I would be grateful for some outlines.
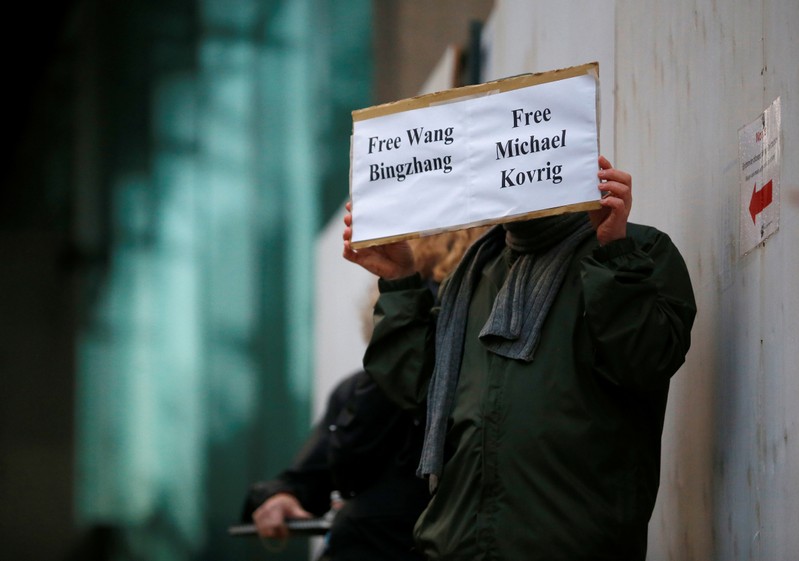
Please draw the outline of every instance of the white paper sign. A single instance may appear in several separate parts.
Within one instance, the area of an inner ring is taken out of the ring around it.
[[[353,205],[353,243],[391,239],[414,233],[448,230],[471,225],[505,221],[534,212],[598,200],[597,78],[592,75],[582,75],[479,97],[379,116],[354,122],[352,145],[351,194]]]
[[[777,98],[757,119],[739,130],[740,198],[741,206],[739,235],[741,255],[748,253],[777,231],[779,227],[780,205],[781,124],[780,107],[780,98]]]

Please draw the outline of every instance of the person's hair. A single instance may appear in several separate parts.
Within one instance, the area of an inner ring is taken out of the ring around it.
[[[438,283],[442,282],[455,268],[470,245],[488,229],[487,227],[478,227],[467,229],[431,235],[409,240],[414,256],[416,268],[424,279],[431,279]]]
[[[453,271],[472,242],[484,233],[489,227],[477,227],[471,229],[442,233],[409,240],[413,253],[416,268],[425,280],[431,279],[437,283],[442,283],[443,279]],[[361,311],[361,320],[362,334],[366,342],[370,341],[374,325],[373,311],[379,294],[376,278],[363,300]]]

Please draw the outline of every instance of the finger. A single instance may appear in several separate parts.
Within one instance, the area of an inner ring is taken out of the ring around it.
[[[600,199],[600,204],[604,207],[609,209],[612,211],[624,211],[626,208],[626,203],[620,198],[611,196]]]
[[[630,174],[621,170],[614,168],[601,170],[597,174],[600,180],[608,182],[613,181],[624,184],[631,187],[632,183],[632,178]]]
[[[345,207],[348,212],[351,212],[352,210],[352,203],[351,201],[347,201],[345,204]]]
[[[346,239],[344,243],[343,257],[347,260],[359,265],[359,259],[360,255],[352,249],[350,242]]]
[[[268,513],[262,513],[261,515],[255,516],[253,518],[257,531],[260,536],[269,538],[274,537],[277,527],[276,523]]]
[[[613,167],[610,161],[605,157],[601,155],[600,154],[598,161],[600,168],[604,170],[606,169],[610,169]]]
[[[343,257],[347,260],[353,263],[364,267],[368,269],[371,265],[369,261],[373,259],[373,251],[372,253],[368,247],[361,250],[357,251],[352,248],[350,241],[345,241],[344,244]]]
[[[598,189],[603,192],[625,200],[631,199],[631,190],[629,186],[623,183],[612,181],[600,183]]]
[[[284,538],[288,536],[288,528],[285,526],[276,526],[262,527],[258,526],[258,532],[261,537],[273,539],[280,539]]]
[[[270,512],[264,523],[268,536],[269,537],[275,537],[279,538],[287,536],[288,531],[283,513],[274,512]]]
[[[607,181],[617,181],[632,187],[632,178],[630,174],[621,170],[614,168],[610,161],[605,156],[600,156],[598,161],[599,161],[600,170],[598,173],[599,179]]]
[[[311,513],[299,506],[295,506],[297,507],[291,509],[289,513],[289,518],[300,519],[309,519],[313,517]]]
[[[352,215],[348,213],[344,217],[344,222],[346,226],[352,226]]]

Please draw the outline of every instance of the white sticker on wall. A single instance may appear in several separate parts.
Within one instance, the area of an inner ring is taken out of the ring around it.
[[[740,255],[750,252],[778,230],[779,226],[780,204],[781,134],[780,100],[779,96],[755,121],[739,129],[740,215]]]

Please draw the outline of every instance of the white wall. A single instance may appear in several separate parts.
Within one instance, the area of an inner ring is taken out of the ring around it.
[[[799,558],[799,311],[795,280],[799,277],[799,187],[796,153],[799,133],[799,3],[795,0],[674,0],[670,2],[598,1],[541,2],[498,0],[489,27],[489,78],[599,60],[602,92],[602,152],[634,176],[633,221],[651,224],[669,233],[682,251],[692,276],[699,310],[687,363],[674,378],[664,436],[661,491],[650,529],[650,560],[791,560]],[[738,129],[754,120],[779,95],[782,105],[782,151],[780,229],[771,239],[744,257],[738,257],[738,224],[740,209]]]
[[[330,220],[317,239],[316,252],[315,336],[313,418],[318,418],[324,410],[329,394],[338,381],[362,368],[362,359],[366,346],[362,333],[361,311],[368,299],[371,288],[376,282],[376,278],[361,267],[347,261],[342,257],[343,245],[342,236],[344,228],[344,203],[342,200],[341,211]]]

